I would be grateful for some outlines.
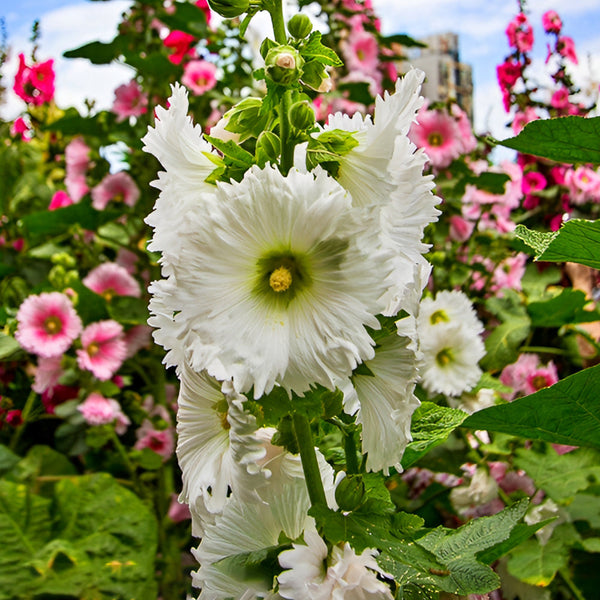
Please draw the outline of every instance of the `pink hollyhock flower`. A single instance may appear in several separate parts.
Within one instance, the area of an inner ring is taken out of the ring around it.
[[[24,349],[41,357],[46,358],[61,355],[68,350],[72,343],[80,334],[82,327],[81,321],[68,297],[60,292],[48,292],[38,295],[32,295],[25,299],[19,308],[17,315],[18,326],[15,337]]]
[[[532,49],[534,41],[533,29],[524,13],[520,13],[507,25],[506,33],[508,40],[510,46],[516,48],[519,52],[524,53],[528,52]]]
[[[66,172],[65,183],[69,197],[77,204],[89,190],[86,180],[86,175],[90,162],[89,156],[90,150],[81,137],[76,137],[69,143],[65,149],[65,158]]]
[[[152,328],[147,325],[141,324],[131,328],[125,332],[125,341],[127,348],[127,353],[126,357],[129,358],[135,356],[139,350],[150,347]]]
[[[128,84],[119,85],[115,90],[115,99],[112,106],[112,111],[117,114],[117,122],[120,122],[131,116],[137,117],[147,112],[148,98],[140,86],[135,80],[131,80]]]
[[[545,32],[550,33],[559,33],[562,28],[562,21],[557,12],[553,10],[549,10],[542,15],[542,24]]]
[[[134,446],[135,449],[140,450],[148,448],[163,457],[163,461],[168,460],[173,454],[175,445],[174,441],[173,428],[169,428],[161,430],[155,429],[151,421],[147,419],[143,421],[141,427],[135,432],[138,439]]]
[[[530,353],[524,353],[519,355],[517,361],[504,367],[500,376],[501,383],[513,389],[513,392],[504,397],[511,401],[517,394],[525,391],[526,382],[529,375],[535,372],[540,363],[539,355]]]
[[[110,379],[120,367],[126,357],[127,351],[122,325],[112,319],[89,324],[81,334],[82,349],[77,350],[77,359],[78,365],[81,369],[90,371],[94,376],[103,381]]]
[[[171,62],[176,65],[180,64],[186,55],[193,55],[194,51],[190,46],[195,41],[195,37],[192,35],[182,31],[174,30],[168,34],[168,36],[163,40],[163,44],[168,48],[173,49],[173,52],[168,57]]]
[[[216,77],[217,68],[215,64],[204,60],[192,60],[185,65],[183,75],[181,81],[185,85],[196,95],[201,95],[214,88],[217,82]]]
[[[575,64],[578,64],[578,58],[575,49],[575,44],[572,38],[567,36],[560,36],[557,41],[557,50],[560,55],[570,60]]]
[[[13,90],[19,97],[27,102],[38,106],[52,101],[54,94],[54,90],[55,76],[53,68],[53,59],[40,63],[35,64],[30,67],[26,65],[24,53],[19,54],[19,67],[15,79]]]
[[[34,382],[32,386],[32,390],[39,394],[47,393],[51,397],[54,390],[58,385],[60,377],[63,375],[64,371],[62,368],[62,356],[47,357],[49,358],[39,357]]]
[[[379,65],[379,48],[376,38],[360,25],[352,28],[347,39],[344,42],[342,46],[342,52],[349,72],[358,71],[369,74],[373,74],[377,69]]]
[[[19,136],[22,141],[27,142],[31,140],[33,136],[33,132],[23,117],[18,117],[12,124],[10,130],[11,135],[15,137]]]
[[[449,218],[450,226],[449,236],[453,241],[464,242],[469,239],[473,231],[474,227],[473,223],[457,215],[453,215]]]
[[[88,396],[84,402],[77,407],[78,411],[82,414],[85,420],[88,425],[97,426],[104,425],[115,422],[115,431],[120,435],[124,434],[130,422],[129,418],[123,413],[117,400],[106,398],[95,391]]]
[[[141,291],[139,283],[129,274],[125,268],[115,263],[103,263],[91,270],[88,274],[82,281],[84,285],[96,293],[103,296],[107,301],[111,300],[114,295],[140,297]]]
[[[469,154],[477,147],[477,141],[473,133],[472,126],[466,113],[456,104],[452,104],[451,109],[451,113],[455,121],[458,130],[460,142],[462,146],[461,151],[462,154]]]
[[[574,169],[568,169],[565,174],[564,182],[568,189],[570,201],[574,204],[581,205],[591,201],[596,202],[600,202],[600,176],[596,170],[586,166],[581,166]]]
[[[566,88],[562,87],[555,91],[552,96],[550,101],[550,105],[558,110],[565,109],[569,104],[569,92]]]
[[[459,130],[454,119],[446,112],[439,110],[429,110],[423,106],[417,114],[417,122],[412,124],[409,133],[410,140],[420,148],[423,148],[433,168],[446,168],[453,160],[461,155],[462,147]]]
[[[497,77],[499,85],[502,90],[508,90],[512,88],[522,75],[522,65],[517,61],[508,59],[504,62],[496,67]]]
[[[513,133],[514,132],[516,136],[528,123],[539,119],[538,115],[533,107],[527,106],[523,112],[518,111],[515,115],[512,124]]]
[[[493,273],[491,291],[497,291],[507,287],[519,291],[521,288],[521,280],[525,272],[525,268],[527,259],[527,255],[523,253],[518,253],[517,255],[503,259]]]
[[[532,394],[541,389],[551,386],[558,381],[558,375],[557,370],[553,362],[551,360],[545,367],[539,366],[532,372],[529,373],[525,379],[523,391],[527,394]]]
[[[122,266],[130,274],[136,273],[136,265],[138,261],[138,257],[136,253],[126,248],[120,247],[117,253],[116,259],[116,263]]]
[[[539,203],[539,196],[534,195],[534,192],[545,189],[547,186],[547,181],[543,174],[537,171],[528,171],[523,174],[522,184],[522,190],[525,195],[523,202],[523,207],[527,210],[535,208]]]
[[[178,494],[174,492],[171,496],[171,502],[168,511],[167,515],[171,521],[176,523],[181,522],[185,520],[191,519],[191,515],[189,507],[186,503],[180,502],[178,500]]]
[[[92,189],[92,206],[97,210],[104,210],[110,201],[119,202],[123,202],[129,206],[134,206],[138,200],[140,195],[140,191],[135,182],[126,171],[106,175],[100,183]]]
[[[206,19],[206,23],[210,25],[211,15],[211,11],[209,6],[207,0],[196,0],[195,4],[204,14]]]
[[[50,211],[69,206],[75,203],[73,201],[66,192],[62,190],[58,190],[53,196],[49,205],[48,208]]]

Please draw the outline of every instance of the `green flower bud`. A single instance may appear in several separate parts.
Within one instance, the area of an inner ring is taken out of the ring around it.
[[[264,166],[268,162],[275,162],[279,156],[281,151],[281,143],[279,137],[271,131],[263,131],[259,136],[257,140],[255,153],[256,155],[257,161],[260,166]]]
[[[291,36],[297,39],[302,39],[308,36],[312,30],[313,26],[310,20],[306,15],[301,14],[297,14],[292,17],[288,23],[287,27],[289,32]]]
[[[265,59],[266,69],[267,76],[276,83],[282,85],[289,85],[298,81],[302,74],[302,69],[304,61],[296,49],[287,45],[282,45],[271,48],[268,52]]]
[[[51,262],[57,265],[61,265],[67,268],[76,266],[77,262],[75,258],[70,254],[66,252],[59,252],[61,253],[56,253],[51,256]]]
[[[300,130],[306,130],[311,128],[315,123],[315,115],[314,111],[307,101],[301,101],[303,102],[298,102],[292,105],[289,110],[289,120],[293,127]]]
[[[249,4],[249,0],[208,0],[208,3],[211,10],[226,18],[234,18],[248,11]]]
[[[338,505],[342,510],[349,511],[357,509],[362,503],[365,497],[365,486],[361,475],[356,475],[350,474],[340,481],[335,490],[335,498]]]

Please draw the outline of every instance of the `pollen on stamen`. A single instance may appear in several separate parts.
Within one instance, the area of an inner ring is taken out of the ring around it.
[[[292,276],[290,270],[284,266],[281,266],[274,270],[271,274],[269,278],[269,284],[272,289],[276,292],[282,292],[286,291],[290,288],[292,281]]]

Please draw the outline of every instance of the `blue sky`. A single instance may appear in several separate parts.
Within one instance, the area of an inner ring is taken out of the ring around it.
[[[131,73],[124,67],[91,67],[87,61],[60,59],[61,52],[95,39],[112,40],[120,14],[129,4],[127,0],[113,0],[109,2],[87,2],[83,0],[21,0],[13,5],[3,0],[0,15],[4,17],[13,54],[5,71],[9,80],[14,72],[18,51],[29,52],[32,46],[28,41],[33,20],[40,17],[42,32],[39,60],[55,57],[57,72],[57,100],[60,104],[81,106],[85,95],[96,99],[100,108],[111,104],[113,88],[129,79]],[[407,33],[414,37],[450,31],[460,34],[461,60],[472,65],[475,85],[475,118],[477,130],[490,129],[497,135],[506,118],[501,108],[495,77],[495,66],[509,52],[504,29],[517,10],[517,0],[373,0],[376,11],[380,15],[384,34]],[[597,83],[600,79],[600,0],[528,0],[527,5],[536,36],[535,55],[541,68],[547,44],[541,27],[541,16],[546,10],[555,9],[564,21],[564,34],[574,37],[582,66],[577,70],[585,84],[590,77]],[[2,115],[19,109],[15,104],[2,109]],[[591,71],[587,68],[588,56],[592,66]]]

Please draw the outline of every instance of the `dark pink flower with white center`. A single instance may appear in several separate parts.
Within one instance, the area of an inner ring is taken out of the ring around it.
[[[546,366],[539,366],[532,372],[527,375],[524,385],[523,391],[527,394],[532,394],[540,390],[552,385],[558,381],[558,375],[556,367],[552,361],[549,361]]]
[[[462,151],[462,145],[458,128],[454,119],[446,112],[439,110],[429,110],[424,106],[417,114],[417,122],[412,124],[408,135],[411,141],[419,148],[423,148],[433,168],[446,168],[452,161],[460,156]]]
[[[66,192],[62,190],[58,190],[53,196],[47,210],[53,211],[54,210],[72,205],[74,202]]]
[[[508,40],[510,46],[516,48],[519,52],[524,53],[528,52],[532,49],[534,41],[533,29],[524,13],[520,13],[507,25],[506,33]]]
[[[133,448],[140,450],[148,448],[163,457],[163,461],[168,460],[173,454],[175,446],[173,431],[172,427],[160,430],[155,429],[151,421],[147,419],[143,421],[141,427],[135,432],[138,439]]]
[[[55,89],[54,85],[55,81],[55,76],[53,66],[53,59],[40,63],[36,63],[29,67],[26,63],[24,53],[19,54],[19,67],[15,79],[13,90],[23,100],[36,106],[52,101]]]
[[[194,36],[182,31],[174,30],[169,33],[167,37],[163,40],[163,44],[168,48],[172,49],[173,51],[168,58],[174,64],[179,65],[186,55],[194,55],[194,50],[190,47],[195,40]]]
[[[77,407],[78,411],[82,414],[87,424],[93,426],[98,426],[115,423],[115,430],[119,435],[123,434],[130,423],[129,418],[123,413],[119,404],[116,400],[107,398],[96,392],[92,392],[86,399],[86,400]]]
[[[17,315],[18,326],[15,337],[24,349],[32,353],[45,358],[62,355],[79,335],[82,329],[82,323],[70,300],[66,295],[59,292],[47,292],[39,295],[32,295],[25,299],[19,308]]]
[[[567,186],[571,203],[578,205],[582,205],[588,202],[600,202],[600,176],[597,171],[587,166],[581,166],[574,169],[568,169],[565,174],[564,183]]]
[[[148,100],[147,96],[140,86],[135,80],[131,80],[129,83],[118,86],[115,90],[115,99],[112,106],[112,110],[117,116],[117,122],[120,122],[131,116],[137,117],[147,112]]]
[[[559,33],[562,28],[562,21],[560,17],[557,12],[553,10],[549,10],[542,15],[542,24],[545,32],[550,33]]]
[[[528,171],[523,174],[523,178],[521,183],[523,192],[525,195],[523,202],[523,206],[526,210],[530,210],[539,205],[539,196],[535,196],[535,192],[545,189],[547,186],[547,181],[543,174],[537,171]]]
[[[111,300],[113,296],[127,296],[140,297],[141,293],[141,289],[139,284],[129,273],[125,268],[115,263],[103,263],[91,270],[88,274],[82,281],[84,285],[96,293],[103,296],[107,301]]]
[[[18,136],[22,141],[27,142],[31,140],[33,136],[33,132],[28,124],[23,117],[18,117],[12,124],[10,130],[11,135],[16,137]]]
[[[217,82],[216,76],[217,66],[213,63],[203,60],[192,60],[185,65],[183,75],[181,81],[185,85],[196,95],[202,95],[214,88]]]
[[[112,319],[89,324],[81,334],[82,349],[77,350],[77,359],[78,365],[81,369],[90,371],[98,379],[104,381],[110,379],[119,369],[126,357],[127,351],[122,325]]]
[[[65,149],[65,158],[66,172],[65,183],[69,197],[77,204],[89,190],[86,180],[86,174],[90,164],[90,149],[81,137],[76,137],[69,143]]]
[[[124,171],[106,175],[100,183],[92,189],[92,206],[99,211],[105,209],[109,202],[122,202],[129,206],[134,206],[139,198],[140,191],[135,182],[128,173]]]
[[[34,382],[32,386],[32,390],[39,394],[45,393],[51,397],[55,388],[58,386],[60,377],[63,375],[64,371],[62,367],[62,355],[45,358],[39,357]]]
[[[557,50],[560,55],[570,60],[575,64],[578,64],[578,58],[575,49],[575,44],[572,38],[567,36],[559,36],[557,43]]]

